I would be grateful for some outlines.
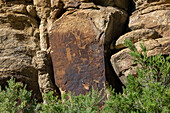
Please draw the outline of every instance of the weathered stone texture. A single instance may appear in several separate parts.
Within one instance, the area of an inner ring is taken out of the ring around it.
[[[170,3],[170,1],[168,0],[132,0],[134,1],[136,5],[136,9],[137,9],[150,6],[153,5],[163,4]]]
[[[67,16],[62,18],[62,19],[55,22],[56,23],[53,27],[52,32],[50,35],[50,39],[52,52],[52,57],[54,69],[55,79],[56,85],[63,91],[70,91],[75,92],[76,96],[77,95],[81,93],[85,94],[91,87],[93,85],[97,85],[97,87],[101,88],[99,89],[104,88],[104,83],[105,79],[104,74],[104,68],[103,49],[102,45],[98,44],[97,31],[96,33],[97,30],[94,25],[85,19],[84,13],[79,13],[78,16]],[[76,21],[71,21],[74,19]]]
[[[32,16],[32,17],[36,17],[37,16],[36,13],[35,7],[32,5],[27,5],[26,9],[27,9],[28,14]]]
[[[147,28],[156,30],[159,34],[165,37],[169,36],[170,30],[170,22],[169,18],[170,14],[170,1],[168,0],[150,0],[152,1],[146,0],[138,0],[134,2],[136,2],[136,7],[138,8],[134,13],[133,11],[131,18],[130,16],[129,27],[133,30],[144,28]],[[141,1],[141,3],[142,1],[141,6],[139,9],[137,3]]]
[[[116,42],[115,48],[117,49],[121,49],[125,47],[123,44],[125,39],[129,39],[133,42],[131,43],[135,43],[139,41],[151,39],[159,38],[159,37],[158,33],[154,30],[150,29],[138,29],[140,30],[135,30],[125,34],[126,35],[123,35],[120,37],[119,38]]]
[[[130,50],[128,49],[124,49],[122,50],[117,53],[113,55],[112,54],[111,61],[112,65],[116,73],[124,85],[125,83],[126,85],[126,81],[125,79],[128,75],[129,74],[136,75],[136,68],[134,67],[134,63],[130,55],[129,54]]]
[[[136,70],[136,66],[133,61],[131,56],[129,54],[130,50],[128,48],[124,49],[113,55],[112,54],[111,61],[112,65],[116,73],[119,77],[124,85],[125,83],[126,85],[126,76],[127,78],[128,74],[130,74],[134,76],[136,76],[137,75]],[[148,40],[144,42],[145,47],[146,45],[147,51],[147,56],[151,56],[160,54],[165,55],[169,55],[170,53],[170,37],[163,37],[165,38],[152,39],[148,39]],[[140,47],[140,43],[143,43],[143,41],[138,41],[140,42],[135,43],[135,46],[139,52],[142,52],[142,49]]]
[[[33,90],[33,93],[36,94],[37,98],[40,99],[41,97],[38,84],[38,71],[36,68],[36,51],[39,50],[39,40],[37,35],[38,27],[38,23],[36,19],[26,15],[26,6],[23,4],[16,4],[21,2],[14,1],[8,2],[10,1],[5,1],[8,3],[3,5],[0,9],[0,85],[4,86],[3,82],[7,80],[8,78],[12,76],[18,80],[16,81],[21,81],[26,84],[27,84],[29,90]]]
[[[71,91],[76,93],[76,95],[83,93],[85,94],[86,91],[91,90],[92,85],[96,88],[98,87],[99,89],[104,88],[105,80],[106,80],[105,75],[104,52],[104,40],[107,47],[114,37],[111,33],[110,35],[106,34],[112,30],[116,29],[117,25],[108,28],[108,23],[112,22],[117,18],[113,15],[121,11],[114,8],[103,8],[100,10],[78,10],[69,14],[69,11],[54,23],[51,29],[50,36],[50,44],[52,52],[51,54],[53,63],[55,80],[56,85],[60,88],[61,91]],[[120,21],[119,25],[124,24],[126,20],[127,14],[122,12],[120,16]]]
[[[124,50],[119,51],[115,54],[113,55],[111,59],[112,65],[116,73],[124,84],[126,84],[125,78],[129,75],[128,74],[136,75],[136,67],[132,61],[132,58],[128,55],[129,49],[124,49],[125,47],[123,44],[125,39],[129,39],[134,43],[136,47],[141,53],[142,49],[140,47],[140,43],[143,43],[143,41],[145,41],[144,43],[146,47],[148,49],[147,54],[147,56],[151,56],[160,54],[165,55],[169,55],[170,53],[170,43],[170,36],[169,38],[170,32],[170,19],[169,21],[170,13],[170,1],[168,0],[134,0],[134,1],[136,5],[136,10],[134,11],[130,17],[129,22],[129,27],[132,31],[125,34],[118,38],[116,42],[115,48],[119,50],[119,49],[123,49]]]
[[[125,23],[128,16],[125,10],[128,10],[129,2],[125,0],[117,1],[119,0],[105,1],[99,1],[83,0],[0,0],[0,38],[1,36],[0,45],[0,55],[2,56],[0,59],[1,64],[0,65],[0,80],[2,81],[7,80],[8,77],[13,76],[24,83],[28,84],[28,89],[33,90],[34,93],[39,94],[36,96],[41,97],[40,94],[50,91],[55,91],[55,86],[52,82],[53,79],[49,53],[50,49],[49,42],[49,37],[48,37],[50,28],[52,28],[52,33],[50,33],[51,46],[53,53],[52,55],[56,85],[62,90],[59,91],[68,91],[68,90],[78,93],[76,94],[83,93],[91,89],[91,84],[95,87],[104,88],[106,79],[105,76],[105,69],[104,56],[109,53],[111,43],[123,32]],[[64,70],[66,74],[61,74]],[[114,9],[112,6],[119,7]],[[4,81],[0,83],[4,85]]]
[[[113,6],[121,8],[125,10],[128,10],[130,2],[130,0],[91,0],[93,2],[98,5],[107,6]],[[89,0],[89,1],[90,1],[90,0]]]
[[[80,4],[84,3],[88,3],[92,2],[97,5],[103,6],[107,6],[118,7],[125,10],[128,10],[130,2],[130,0],[51,0],[51,4],[52,8],[54,6],[58,6],[59,4],[59,2],[63,2],[65,4],[65,8],[77,8],[81,5]]]
[[[136,10],[132,13],[129,19],[129,27],[131,31],[126,33],[128,13],[126,12],[130,12],[132,0],[0,0],[0,85],[4,86],[6,80],[13,75],[17,80],[27,84],[29,90],[33,90],[33,92],[36,96],[41,98],[41,94],[50,91],[55,91],[56,89],[55,85],[59,88],[61,92],[70,91],[77,93],[75,94],[85,93],[90,90],[92,85],[99,88],[104,88],[106,80],[111,84],[113,88],[122,88],[115,75],[117,74],[123,83],[126,84],[125,78],[129,74],[136,75],[136,67],[128,53],[130,51],[123,46],[123,41],[126,39],[130,39],[136,46],[139,51],[142,51],[138,44],[144,40],[146,45],[149,50],[147,56],[161,54],[166,55],[170,54],[169,46],[170,40],[170,19],[169,21],[170,13],[170,0],[134,0]],[[50,56],[50,47],[54,71],[54,76]],[[118,51],[117,53],[113,53],[112,50]],[[113,55],[110,63],[110,56]],[[53,79],[55,79],[55,83],[53,83]],[[113,67],[111,67],[111,61]]]
[[[170,14],[170,10],[158,10],[144,14],[134,13],[130,18],[129,27],[134,30],[139,29],[145,28],[152,29],[156,30],[160,35],[165,36],[165,37],[170,35],[169,32],[170,34],[170,19],[169,21]]]

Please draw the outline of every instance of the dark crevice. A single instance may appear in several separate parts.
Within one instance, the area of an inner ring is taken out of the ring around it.
[[[135,4],[133,0],[130,0],[130,4],[127,12],[128,13],[128,17],[125,24],[125,28],[124,31],[123,31],[121,36],[127,33],[133,31],[129,28],[128,24],[129,26],[130,17],[135,10]],[[117,49],[111,50],[112,52],[112,54],[114,54],[128,47],[123,47],[123,48],[116,50]],[[114,48],[117,40],[113,42],[112,43],[112,44]],[[117,37],[117,39],[118,39],[118,38]]]
[[[29,1],[21,0],[5,0],[1,1],[5,4],[7,4],[9,6],[10,6],[14,4],[19,4],[17,5],[22,4],[29,5],[33,5],[33,0]]]
[[[41,19],[37,16],[35,18],[37,21],[39,27],[40,25]]]
[[[48,62],[48,72],[50,76],[50,79],[54,87],[55,91],[57,91],[54,93],[54,96],[58,96],[59,98],[61,98],[61,93],[59,89],[56,85],[55,83],[55,78],[54,77],[53,63],[52,63],[52,59],[50,53],[48,54],[47,58],[48,57],[48,61],[47,62]],[[50,47],[49,36],[47,36],[46,42],[47,42],[47,46],[49,48]],[[48,34],[47,34],[48,35]]]
[[[55,91],[54,96],[59,96],[57,97],[61,98],[61,93],[59,89],[56,85],[55,82],[54,73],[52,59],[50,53],[48,55],[48,70],[49,68],[48,72],[49,70],[50,79],[53,85],[56,92]],[[57,18],[56,16],[56,19],[60,17],[61,15],[62,17],[62,15],[65,11],[63,9],[63,2],[61,2],[61,4],[59,8],[60,8],[60,14],[59,14]],[[46,34],[48,35],[46,40],[47,46],[47,48],[50,48],[49,35],[50,34]],[[39,22],[41,22],[41,19],[37,18],[39,19]],[[54,10],[56,7],[53,7]],[[40,26],[40,23],[39,24]]]
[[[66,11],[67,10],[62,8],[60,12],[56,17],[57,19],[61,17]]]
[[[5,88],[7,85],[8,84],[7,81],[10,80],[11,77],[10,76],[2,78],[0,76],[0,82],[1,90],[5,90]]]
[[[50,71],[50,76],[51,74],[50,78],[51,76],[51,80],[54,86],[56,91],[59,95],[56,95],[60,97],[58,98],[61,98],[61,93],[59,89],[56,85],[55,82],[54,73],[52,59],[50,54],[47,56],[49,56],[48,60],[49,58],[50,67],[49,65]]]
[[[109,6],[113,6],[114,2],[112,0],[111,2],[107,0],[89,0],[89,2],[92,2],[96,5],[100,5],[105,7],[108,6],[109,3]]]
[[[125,86],[121,81],[115,72],[110,60],[112,55],[118,52],[120,50],[112,49],[108,49],[107,45],[106,47],[105,45],[105,68],[106,80],[108,84],[106,85],[113,87],[111,88],[115,89],[116,94],[117,93],[121,92],[122,94],[123,90],[123,86],[124,88]],[[120,30],[118,31],[122,33],[118,34],[120,35],[112,34],[113,31],[108,31],[108,33],[109,35],[106,34],[106,38],[112,37],[113,38],[112,45],[113,43],[113,47],[115,47],[115,44],[118,38],[122,35],[126,33],[131,31],[131,30],[128,26],[129,22],[129,18],[134,10],[135,10],[135,5],[133,1],[134,0],[130,0],[130,4],[127,12],[129,16],[124,26],[124,30],[121,32]],[[113,23],[109,23],[109,26],[107,27],[111,27],[115,25]],[[110,44],[108,43],[106,44],[111,45],[111,42]],[[119,15],[115,15],[116,17]],[[122,27],[123,27],[123,26],[119,26]]]
[[[111,86],[111,87],[116,90],[114,91],[118,93],[123,91],[122,87],[124,86],[121,82],[117,75],[116,74],[112,66],[110,61],[111,57],[115,52],[114,48],[113,50],[110,49],[110,45],[113,44],[113,46],[115,45],[116,41],[119,37],[119,36],[123,34],[124,30],[121,29],[125,26],[122,24],[118,24],[120,23],[118,19],[117,20],[114,18],[121,18],[121,15],[119,13],[115,13],[111,15],[109,20],[110,20],[108,24],[108,26],[106,30],[104,43],[104,47],[105,53],[104,52],[105,66],[105,72],[106,80],[108,84],[107,85]],[[115,26],[119,26],[120,27],[115,27]]]
[[[61,17],[66,11],[66,9],[64,9],[65,3],[64,5],[63,1],[59,1],[58,6],[56,6],[52,7],[52,11],[54,12],[52,19],[56,20],[57,19]],[[56,11],[55,12],[55,10],[56,10]]]
[[[129,28],[128,24],[129,26],[129,21],[130,17],[135,10],[135,4],[133,0],[129,0],[130,3],[128,4],[130,4],[127,12],[129,17],[128,18],[125,24],[126,28],[124,32],[124,34],[128,32],[133,31]]]
[[[123,84],[118,77],[113,68],[111,64],[110,59],[112,55],[112,54],[105,56],[105,66],[106,70],[105,71],[107,84],[106,85],[110,87],[111,85],[111,88],[115,89],[116,94],[117,93],[121,92],[122,94],[123,88],[121,87],[125,86]]]
[[[130,3],[128,13],[130,17],[131,15],[136,9],[136,5],[134,1],[132,0],[130,0]]]

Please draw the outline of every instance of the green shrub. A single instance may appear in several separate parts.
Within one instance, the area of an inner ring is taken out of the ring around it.
[[[125,40],[125,45],[131,49],[130,55],[134,58],[134,62],[138,65],[137,72],[139,77],[134,77],[130,74],[127,78],[127,83],[126,88],[123,88],[123,94],[115,94],[114,90],[110,90],[110,94],[105,102],[103,110],[99,104],[105,97],[105,95],[102,96],[102,91],[94,90],[92,87],[92,92],[89,92],[85,95],[75,96],[69,92],[67,95],[65,94],[62,95],[62,99],[58,99],[58,97],[53,96],[54,92],[45,93],[43,97],[44,103],[36,103],[35,99],[31,99],[31,92],[27,91],[25,86],[21,83],[16,83],[12,77],[8,82],[8,87],[4,88],[6,89],[2,91],[0,86],[0,113],[14,113],[22,110],[25,113],[29,113],[33,112],[40,113],[101,113],[99,112],[108,113],[116,113],[120,112],[125,113],[125,112],[134,113],[160,113],[158,112],[169,113],[170,111],[170,107],[169,103],[170,99],[170,86],[169,82],[170,82],[169,76],[170,72],[170,56],[166,57],[166,60],[162,55],[148,57],[146,54],[147,52],[146,48],[142,43],[141,46],[143,52],[139,53],[133,44],[129,40]]]
[[[64,104],[63,106],[61,99],[60,101],[56,95],[56,97],[52,95],[55,93],[51,91],[51,92],[44,94],[43,101],[44,99],[44,103],[42,103],[38,104],[36,109],[41,113],[62,113],[64,110]]]
[[[23,87],[23,84],[19,82],[17,82],[16,84],[15,79],[11,78],[8,82],[8,87],[5,88],[5,90],[1,90],[1,86],[0,89],[0,113],[15,113],[19,111],[21,111],[25,113],[36,113],[34,112],[43,113],[94,113],[98,112],[99,113],[100,111],[99,103],[104,99],[104,96],[102,96],[102,89],[101,91],[95,90],[92,87],[92,92],[90,92],[85,95],[80,94],[79,96],[73,96],[70,91],[67,95],[65,94],[62,95],[62,99],[58,99],[58,97],[53,96],[54,92],[51,92],[44,94],[43,101],[44,99],[44,103],[36,103],[35,99],[31,99],[31,92],[26,90],[26,86]]]
[[[11,78],[8,82],[8,87],[5,87],[5,90],[2,90],[0,85],[0,112],[3,113],[14,113],[19,111],[23,111],[24,113],[26,112],[30,112],[28,113],[34,112],[35,106],[36,108],[35,100],[31,100],[31,92],[30,92],[26,90],[26,86],[23,87],[23,84],[19,82],[17,84],[13,78]]]
[[[44,100],[46,100],[46,103],[41,103],[43,104],[39,105],[40,110],[38,110],[42,113],[49,113],[49,111],[53,113],[95,113],[100,112],[99,104],[104,98],[104,96],[101,96],[102,92],[102,90],[100,91],[92,89],[92,92],[90,92],[85,95],[80,94],[79,96],[73,96],[73,93],[72,95],[70,91],[67,95],[65,94],[62,95],[62,100],[58,100],[58,98],[53,96],[53,92],[50,92],[46,94],[45,93]],[[67,99],[68,98],[70,99]]]
[[[147,52],[146,48],[143,43],[142,45],[141,43],[141,47],[143,51],[142,53],[139,53],[134,45],[129,40],[125,40],[125,45],[131,50],[130,55],[134,58],[134,62],[138,65],[137,71],[138,77],[133,77],[135,76],[129,75],[127,78],[127,84],[126,88],[123,89],[123,94],[117,94],[113,91],[110,92],[111,94],[106,102],[104,109],[104,112],[108,113],[119,112],[138,112],[157,113],[162,112],[166,113],[170,112],[170,107],[169,103],[170,99],[170,91],[169,82],[170,66],[169,59],[170,61],[170,56],[169,56],[165,59],[162,55],[147,57]]]

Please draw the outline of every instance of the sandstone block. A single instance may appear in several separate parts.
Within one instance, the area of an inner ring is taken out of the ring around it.
[[[135,30],[125,34],[126,35],[123,35],[120,37],[119,38],[116,42],[115,48],[118,49],[120,49],[126,47],[122,44],[124,44],[124,40],[127,39],[129,39],[133,42],[131,43],[136,43],[136,42],[144,40],[153,39],[159,38],[159,37],[158,33],[154,30],[150,29],[138,29],[140,30]]]
[[[126,76],[127,78],[128,74],[130,74],[134,76],[136,76],[137,75],[136,70],[136,66],[133,61],[131,56],[129,54],[130,50],[128,48],[124,49],[120,51],[113,55],[112,54],[111,61],[112,65],[116,73],[122,82],[122,83],[126,85]],[[160,54],[165,55],[169,55],[170,53],[170,38],[168,37],[164,37],[162,38],[154,39],[150,39],[144,42],[145,47],[146,45],[147,51],[147,56],[152,56]],[[140,42],[135,43],[135,46],[139,52],[142,52],[142,49],[140,47],[140,43],[143,43],[143,41],[138,41]]]
[[[95,27],[91,22],[89,22],[84,13],[79,13],[75,15],[70,15],[62,17],[62,19],[57,20],[53,26],[50,35],[50,41],[52,53],[51,54],[53,63],[55,80],[56,85],[60,88],[61,92],[64,91],[70,91],[75,92],[76,95],[79,95],[81,93],[85,94],[87,90],[88,92],[92,87],[90,86],[94,86],[96,88],[104,88],[105,77],[104,74],[104,66],[103,49],[103,45],[98,42],[99,40],[100,42],[103,40],[98,39],[97,35],[98,31]]]
[[[38,79],[38,71],[36,67],[36,61],[35,63],[36,55],[36,51],[39,50],[39,42],[38,38],[34,36],[34,32],[39,29],[38,28],[38,24],[37,20],[34,19],[29,16],[25,15],[26,7],[25,5],[13,5],[10,7],[5,6],[6,12],[0,13],[0,84],[3,88],[6,84],[4,83],[13,76],[16,80],[17,81],[24,82],[22,83],[27,84],[27,88],[28,90],[32,90],[33,94],[38,98],[36,99],[41,99],[41,94],[39,90]]]
[[[97,6],[95,4],[91,2],[92,3],[81,3],[80,8],[83,9],[84,9],[97,8]]]
[[[46,7],[48,6],[49,8],[50,4],[50,0],[33,0],[33,3],[35,6]]]
[[[132,0],[135,2],[136,6],[137,9],[148,6],[149,5],[155,4],[153,5],[157,4],[161,4],[170,3],[170,1],[168,0]]]
[[[149,29],[153,29],[157,31],[161,36],[166,37],[170,35],[170,24],[169,19],[170,11],[168,10],[156,10],[154,11],[142,14],[139,14],[142,12],[140,11],[133,14],[132,15],[130,18],[129,27],[133,30],[146,28]]]
[[[50,38],[51,54],[53,63],[55,80],[56,85],[59,87],[61,92],[66,91],[70,91],[75,92],[77,96],[81,93],[85,94],[87,91],[91,90],[92,86],[99,89],[104,88],[105,82],[106,80],[104,58],[104,40],[109,45],[114,37],[108,33],[114,31],[118,25],[123,25],[127,17],[126,13],[117,13],[122,11],[112,8],[104,8],[101,10],[81,10],[70,13],[68,12],[59,19],[55,21],[55,22],[51,28],[50,34]],[[123,14],[118,16],[120,23],[116,24],[112,26],[114,24],[114,20],[118,14]],[[119,29],[123,30],[123,27]],[[106,13],[101,13],[105,11]],[[112,19],[109,18],[114,18]],[[112,25],[107,25],[110,24]]]

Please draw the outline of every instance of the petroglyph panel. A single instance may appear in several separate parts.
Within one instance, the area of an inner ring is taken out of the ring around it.
[[[104,86],[105,79],[104,72],[104,56],[102,40],[98,39],[97,30],[90,21],[86,21],[86,18],[81,17],[77,16],[73,18],[70,16],[71,17],[66,17],[60,21],[55,21],[61,24],[58,27],[58,24],[54,24],[53,28],[50,34],[50,42],[52,53],[51,53],[53,64],[55,80],[56,85],[63,91],[68,91],[75,92],[77,96],[80,93],[84,94],[88,91],[91,90],[92,86],[97,87],[100,89],[105,87]],[[75,23],[70,23],[70,21],[65,21],[70,18],[78,20],[73,22]],[[65,29],[60,30],[62,29],[61,28],[67,28]]]

